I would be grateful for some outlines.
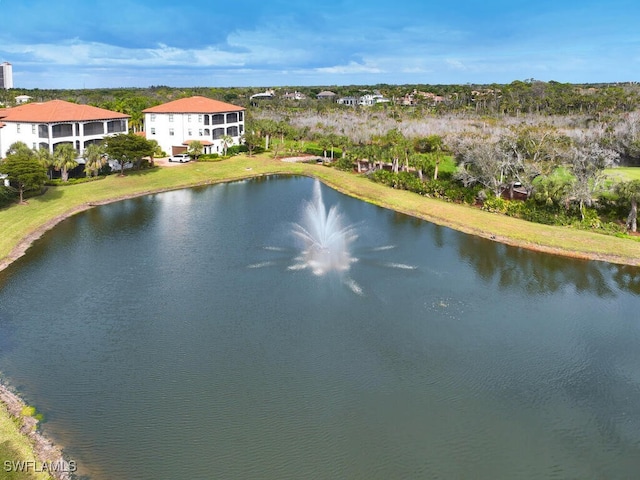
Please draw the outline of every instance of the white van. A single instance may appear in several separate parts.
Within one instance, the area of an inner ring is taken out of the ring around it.
[[[188,162],[192,159],[191,158],[188,154],[184,153],[179,153],[181,154],[175,154],[169,158],[168,162],[176,162],[183,163]]]

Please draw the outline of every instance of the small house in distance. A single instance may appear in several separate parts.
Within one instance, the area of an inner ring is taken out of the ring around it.
[[[325,91],[327,90],[319,92],[315,97],[319,100],[327,100],[331,101],[336,97],[336,93],[335,93],[331,91]]]
[[[257,93],[250,96],[251,101],[252,100],[267,99],[273,99],[275,95],[275,94],[274,90],[270,89],[268,89],[263,92]]]
[[[15,103],[19,105],[20,104],[28,103],[32,98],[31,96],[25,95],[19,95],[15,97]]]
[[[337,100],[337,103],[343,105],[355,106],[358,105],[359,99],[356,97],[352,96],[348,96],[346,97],[342,97]]]
[[[170,155],[184,153],[190,143],[197,140],[203,145],[205,154],[223,152],[223,140],[231,140],[232,145],[239,145],[244,131],[244,108],[220,101],[200,96],[194,96],[173,101],[143,110],[146,139],[151,140],[156,140],[163,151]]]

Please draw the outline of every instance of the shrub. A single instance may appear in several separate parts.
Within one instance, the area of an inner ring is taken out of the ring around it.
[[[206,161],[219,161],[222,159],[218,153],[214,153],[210,154],[204,154],[199,157],[198,161],[208,162]]]
[[[389,186],[393,186],[393,180],[394,174],[391,172],[383,170],[376,170],[369,174],[369,178],[375,182],[383,184]]]
[[[491,212],[502,213],[506,213],[507,209],[507,204],[506,206],[507,201],[500,197],[492,197],[486,199],[483,204],[483,209]]]
[[[304,153],[318,156],[323,157],[325,150],[319,147],[315,146],[308,146],[304,149]],[[342,149],[334,147],[333,150],[333,158],[338,159],[342,157]],[[331,157],[331,148],[326,149],[327,157]]]
[[[227,156],[238,155],[239,153],[243,153],[248,152],[248,147],[245,145],[233,145],[227,149]]]
[[[105,176],[98,176],[94,177],[87,177],[69,178],[66,182],[61,179],[51,179],[46,181],[44,185],[51,186],[68,186],[85,183],[101,180],[105,178]]]
[[[0,185],[0,208],[14,202],[17,197],[17,193],[16,190],[10,187],[5,187],[4,185]]]
[[[341,158],[334,162],[334,164],[335,168],[340,170],[347,171],[352,171],[354,168],[354,162],[351,160],[347,158]]]

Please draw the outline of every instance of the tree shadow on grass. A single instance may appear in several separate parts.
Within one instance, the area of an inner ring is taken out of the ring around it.
[[[44,186],[41,192],[36,192],[35,191],[33,195],[25,196],[25,200],[28,202],[31,198],[36,198],[40,201],[46,202],[58,200],[63,197],[63,189],[68,187],[58,187]]]
[[[145,168],[139,170],[129,169],[124,171],[124,175],[118,170],[113,172],[112,175],[119,177],[131,177],[146,176],[152,174],[161,170],[161,168],[157,166],[153,167]]]

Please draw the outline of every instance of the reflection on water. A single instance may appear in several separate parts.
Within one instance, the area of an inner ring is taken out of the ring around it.
[[[634,478],[640,469],[640,327],[637,314],[639,269],[566,259],[510,248],[422,222],[348,198],[322,186],[322,201],[338,209],[345,225],[357,224],[357,234],[348,238],[349,270],[316,275],[310,269],[288,270],[305,248],[292,243],[291,222],[303,224],[304,202],[313,196],[314,182],[307,178],[271,178],[156,195],[97,208],[68,220],[39,240],[31,251],[0,276],[0,371],[48,418],[43,430],[64,445],[84,474],[94,479],[235,478],[478,478]]]
[[[554,292],[571,287],[575,288],[578,292],[592,294],[602,297],[613,295],[613,285],[609,284],[611,277],[611,271],[624,271],[627,267],[590,261],[569,259],[558,256],[538,253],[508,246],[477,237],[466,235],[458,237],[458,250],[460,258],[472,265],[480,277],[487,281],[495,280],[499,288],[509,288],[516,285],[525,288],[529,294]],[[640,277],[637,269],[629,269],[629,275],[626,287],[637,286],[633,293],[640,293],[637,288]],[[619,281],[618,288],[626,286]],[[625,280],[623,275],[619,280]]]

